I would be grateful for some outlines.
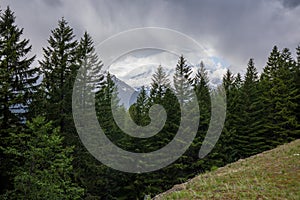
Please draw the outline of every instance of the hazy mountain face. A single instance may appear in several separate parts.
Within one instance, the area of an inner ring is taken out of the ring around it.
[[[123,81],[119,79],[114,75],[113,74],[112,79],[115,83],[117,87],[118,92],[118,96],[120,100],[120,105],[124,104],[123,105],[128,109],[134,102],[135,104],[138,94],[139,94],[137,90],[127,84]]]

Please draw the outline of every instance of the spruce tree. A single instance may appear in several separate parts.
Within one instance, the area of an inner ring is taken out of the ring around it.
[[[131,109],[131,114],[133,118],[137,125],[142,126],[143,126],[147,125],[150,121],[150,119],[148,115],[149,109],[149,98],[146,91],[144,86],[142,86],[138,96],[137,99],[136,103],[133,104],[130,109]]]
[[[0,50],[0,80],[1,84],[0,91],[0,116],[0,128],[3,130],[17,125],[24,122],[34,93],[37,87],[38,72],[38,68],[32,67],[30,66],[36,57],[28,55],[30,52],[32,47],[29,43],[29,39],[22,39],[23,29],[19,29],[15,23],[15,16],[8,6],[7,9],[1,14],[0,25],[0,43],[1,41]]]
[[[161,65],[159,65],[155,73],[155,74],[152,75],[152,79],[150,95],[150,101],[153,103],[161,103],[162,99],[164,96],[166,92],[167,88],[171,87],[170,86],[170,82],[168,78],[166,73]]]
[[[17,165],[13,166],[12,174],[14,175],[13,183],[14,189],[8,191],[1,197],[5,199],[81,199],[85,191],[72,181],[72,159],[73,147],[64,147],[62,142],[63,138],[59,135],[59,129],[53,129],[51,122],[47,123],[43,117],[37,117],[31,122],[27,122],[28,129],[21,132],[11,132],[10,137],[14,140],[11,146],[5,148],[5,153],[20,161]]]
[[[300,47],[299,45],[296,49],[296,56],[297,54],[296,62],[294,66],[294,75],[293,80],[294,78],[295,88],[296,88],[298,92],[297,93],[297,98],[295,100],[297,104],[296,113],[298,124],[300,121],[300,102],[299,104],[300,100]],[[300,137],[299,135],[298,138]]]
[[[197,97],[200,113],[200,120],[197,134],[190,148],[189,149],[189,155],[192,159],[191,166],[192,171],[196,173],[197,172],[201,170],[202,166],[202,160],[199,160],[198,155],[200,147],[201,149],[203,139],[207,132],[210,120],[211,103],[210,94],[209,80],[207,71],[203,62],[201,60],[200,65],[200,66],[197,70],[197,72],[193,80],[193,86]]]
[[[248,157],[257,153],[261,152],[265,150],[263,144],[265,139],[261,131],[260,131],[263,127],[263,123],[261,119],[263,117],[263,113],[261,111],[260,106],[258,84],[258,73],[256,68],[254,64],[254,59],[251,58],[248,63],[247,70],[245,75],[244,80],[240,89],[239,103],[240,109],[238,114],[237,123],[234,125],[237,127],[237,131],[234,137],[234,143],[233,141],[234,148],[233,152],[235,155],[235,160],[238,159]]]
[[[87,118],[91,117],[89,112],[95,105],[91,103],[91,99],[94,98],[95,93],[100,90],[101,87],[104,83],[104,75],[101,70],[103,65],[101,61],[96,53],[93,40],[89,34],[86,31],[83,36],[80,40],[78,47],[77,46],[78,59],[77,63],[80,68],[77,73],[76,80],[76,84],[73,89],[73,91],[76,90],[77,96],[71,100],[73,101],[77,101],[76,104],[79,105],[81,112],[78,112]],[[96,198],[96,196],[101,196],[103,191],[99,191],[99,188],[103,188],[108,183],[105,177],[106,167],[92,156],[78,139],[75,144],[75,154],[73,162],[75,178],[81,184],[87,189],[86,194],[87,198]]]
[[[264,68],[260,78],[260,83],[259,87],[261,92],[260,99],[265,116],[263,119],[264,123],[264,125],[263,129],[264,135],[265,139],[266,137],[265,148],[269,149],[277,145],[278,145],[276,137],[271,130],[273,127],[274,113],[274,109],[272,101],[274,97],[270,92],[273,87],[274,83],[275,72],[277,71],[278,67],[278,62],[280,54],[279,50],[278,50],[277,46],[274,46],[268,58],[267,64]]]
[[[81,89],[80,94],[81,100],[83,100],[82,104],[83,110],[87,104],[86,100],[88,96],[93,94],[94,92],[95,91],[100,89],[100,87],[104,80],[104,76],[101,71],[103,65],[97,54],[96,54],[93,41],[90,35],[86,32],[85,32],[83,37],[82,37],[78,46],[78,50],[79,58],[78,58],[80,69],[76,77],[77,81],[80,83]]]
[[[297,130],[298,124],[295,111],[297,108],[297,89],[292,79],[293,75],[293,67],[295,64],[288,49],[284,49],[281,53],[275,45],[268,59],[267,65],[264,70],[263,74],[261,76],[261,84],[263,89],[263,93],[261,96],[261,100],[263,103],[265,115],[264,122],[264,128],[265,136],[267,139],[266,143],[269,148],[275,147],[277,145],[291,140],[295,138],[298,134]]]
[[[237,73],[236,77],[234,79],[234,84],[237,89],[240,89],[242,85],[243,79],[242,81],[242,77],[240,73]]]
[[[31,46],[28,39],[22,39],[23,29],[18,28],[15,22],[15,18],[14,14],[8,6],[4,12],[0,14],[0,135],[1,139],[0,144],[0,148],[10,146],[12,140],[9,136],[9,131],[14,131],[21,130],[24,125],[24,123],[29,116],[29,108],[33,99],[38,86],[37,82],[38,78],[38,68],[32,67],[31,65],[35,58],[35,56],[30,56]],[[0,192],[5,188],[10,187],[9,174],[11,167],[7,155],[3,155],[2,149],[0,152],[0,162],[1,164],[0,169],[1,173],[0,175],[1,185]]]
[[[78,63],[77,42],[74,38],[73,30],[68,24],[66,20],[63,18],[58,21],[58,27],[51,31],[52,35],[48,38],[49,47],[43,48],[44,56],[43,60],[39,62],[42,69],[43,75],[43,81],[42,83],[45,90],[44,98],[47,100],[44,111],[46,116],[48,120],[53,120],[55,125],[61,126],[61,131],[67,136],[66,132],[72,129],[71,101],[71,97],[73,84],[78,68]]]
[[[173,77],[174,85],[175,92],[177,97],[179,98],[178,100],[181,105],[185,102],[189,100],[191,96],[191,94],[192,86],[191,88],[192,82],[192,76],[191,78],[192,71],[191,67],[186,64],[186,59],[181,55],[176,66],[175,73]]]
[[[119,103],[117,87],[114,81],[113,80],[114,76],[107,72],[105,79],[106,80],[101,83],[100,89],[96,92],[95,97],[96,114],[100,125],[104,132],[111,140],[111,141],[118,142],[121,138],[121,133],[117,125],[114,120],[114,115],[113,117],[112,109],[116,111],[121,110]]]
[[[278,124],[282,130],[278,130],[280,137],[279,142],[283,143],[284,142],[289,142],[297,138],[299,134],[299,123],[297,120],[296,112],[299,98],[299,92],[295,82],[293,79],[295,73],[294,69],[296,64],[292,57],[289,49],[284,48],[281,53],[279,60],[279,64],[278,75],[275,80],[278,86],[272,88],[271,92],[277,93],[280,98],[281,99],[275,98],[275,109],[278,114],[275,116],[275,120],[279,122]]]
[[[218,160],[220,165],[223,165],[228,162],[232,162],[234,160],[234,156],[232,151],[234,147],[233,146],[233,137],[236,133],[236,127],[233,126],[235,115],[233,112],[235,108],[236,104],[235,102],[237,95],[237,91],[235,87],[235,79],[233,73],[228,69],[226,73],[223,77],[223,81],[222,83],[225,90],[227,103],[226,117],[224,127],[221,135],[216,146],[215,151],[212,152],[210,158],[213,159],[215,155],[216,158],[214,159]]]

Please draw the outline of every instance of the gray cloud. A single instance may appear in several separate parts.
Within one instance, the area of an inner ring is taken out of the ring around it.
[[[300,1],[298,0],[282,0],[283,6],[287,7],[288,8],[294,8],[299,6],[300,5]]]
[[[17,22],[20,27],[24,27],[24,32],[26,37],[31,39],[34,48],[33,51],[38,54],[38,58],[41,58],[41,48],[47,45],[47,41],[51,29],[55,28],[57,24],[57,20],[64,16],[69,22],[78,37],[82,36],[83,33],[86,29],[92,36],[97,44],[112,35],[133,28],[149,26],[163,27],[173,29],[184,33],[192,37],[197,41],[209,49],[212,54],[225,60],[230,64],[231,68],[234,72],[240,72],[244,70],[250,57],[253,57],[258,68],[262,69],[271,50],[274,45],[278,45],[280,48],[287,47],[293,50],[300,43],[300,8],[297,0],[278,0],[274,1],[256,0],[258,1],[246,0],[242,1],[236,0],[219,0],[199,1],[193,0],[181,1],[161,0],[147,1],[129,0],[117,1],[101,0],[80,1],[66,0],[48,4],[54,1],[40,1],[36,0],[28,1],[17,0],[13,1],[5,0],[0,2],[3,9],[8,3],[15,12],[17,16]]]
[[[60,6],[62,5],[62,1],[60,0],[43,0],[47,5],[55,7]]]

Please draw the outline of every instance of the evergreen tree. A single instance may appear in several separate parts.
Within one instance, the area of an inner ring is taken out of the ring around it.
[[[85,32],[83,37],[81,39],[78,48],[79,58],[79,62],[80,70],[77,74],[76,78],[82,87],[80,93],[81,99],[85,102],[81,102],[84,110],[87,103],[86,100],[89,95],[92,95],[93,91],[101,89],[100,88],[101,84],[104,80],[104,76],[101,72],[102,67],[103,65],[101,59],[100,61],[97,54],[96,54],[93,41],[90,35],[86,32]]]
[[[165,94],[168,87],[169,89],[170,85],[170,82],[166,74],[166,73],[161,65],[159,65],[156,71],[153,75],[151,86],[150,97],[150,101],[154,103],[161,103],[161,101]]]
[[[284,49],[281,54],[275,45],[268,59],[267,65],[264,70],[263,74],[261,76],[261,86],[263,89],[263,93],[261,96],[261,101],[263,104],[265,116],[264,121],[264,128],[265,136],[267,140],[265,144],[270,148],[274,147],[279,144],[289,141],[296,137],[297,133],[296,128],[297,130],[298,125],[295,112],[297,105],[296,101],[297,97],[297,88],[296,88],[292,78],[293,74],[292,70],[294,63],[290,53],[288,49]]]
[[[196,75],[193,80],[193,85],[199,102],[199,106],[203,105],[204,104],[208,104],[205,106],[211,107],[209,106],[210,100],[210,95],[209,80],[208,76],[207,71],[203,62],[201,60],[200,67],[197,71]]]
[[[242,85],[243,81],[242,82],[242,77],[240,73],[237,73],[236,77],[234,79],[234,84],[237,89],[240,89]]]
[[[275,146],[276,146],[277,142],[274,146],[274,141],[276,141],[276,138],[274,134],[269,130],[273,120],[273,112],[272,97],[270,91],[272,88],[274,81],[275,71],[277,70],[278,66],[278,62],[280,54],[279,50],[278,50],[277,46],[274,46],[270,55],[268,58],[267,64],[264,68],[260,78],[260,85],[259,85],[261,93],[260,98],[260,100],[263,105],[263,111],[265,112],[265,116],[263,119],[265,125],[263,126],[264,136],[268,139],[265,143],[266,148],[269,149]]]
[[[133,118],[137,125],[142,126],[143,126],[147,125],[150,121],[150,119],[148,115],[149,109],[149,98],[147,94],[144,86],[142,86],[139,94],[137,98],[137,99],[136,103],[133,104],[130,109],[130,112]]]
[[[296,113],[298,124],[300,121],[300,102],[299,104],[300,100],[300,47],[299,45],[296,49],[296,53],[297,57],[296,62],[294,66],[294,76],[293,80],[294,78],[295,88],[296,88],[298,92],[297,95],[297,99],[296,97],[295,101],[297,104]],[[300,137],[299,135],[298,138]]]
[[[272,93],[278,95],[279,99],[275,98],[275,106],[276,114],[275,119],[280,127],[277,133],[280,135],[279,142],[283,143],[284,142],[289,142],[299,137],[299,123],[297,120],[296,112],[297,106],[299,102],[299,92],[293,79],[295,73],[294,69],[296,64],[292,57],[289,49],[284,48],[281,53],[279,60],[279,65],[278,74],[275,79],[278,87],[273,87],[271,90]]]
[[[117,112],[122,110],[121,106],[119,104],[118,94],[117,87],[112,79],[116,78],[108,72],[107,72],[104,83],[102,81],[99,91],[96,92],[95,98],[96,114],[100,125],[105,134],[109,137],[110,140],[116,143],[121,142],[119,141],[123,138],[122,133],[118,127],[114,120],[114,117],[112,111],[113,110]]]
[[[103,65],[101,61],[95,51],[94,43],[90,35],[86,31],[83,36],[80,40],[77,50],[78,56],[78,65],[80,68],[77,73],[76,80],[76,84],[72,90],[76,90],[77,97],[72,99],[72,101],[78,101],[79,106],[81,110],[81,114],[88,118],[90,115],[89,110],[95,106],[92,104],[91,99],[94,98],[95,92],[100,90],[101,87],[104,83],[104,76],[101,71]],[[82,144],[78,139],[75,144],[75,154],[73,162],[74,169],[75,179],[86,188],[86,198],[95,198],[99,196],[103,195],[103,191],[99,191],[99,188],[103,188],[107,183],[104,172],[107,171],[106,167],[92,156]]]
[[[222,83],[227,93],[231,90],[229,89],[232,89],[234,81],[234,77],[231,71],[229,69],[225,72],[227,73],[223,76],[223,80]],[[228,96],[228,94],[225,95]]]
[[[174,83],[174,87],[176,95],[179,99],[177,100],[179,101],[181,105],[185,102],[190,99],[192,87],[191,88],[192,80],[191,75],[192,71],[191,67],[186,64],[186,61],[184,57],[182,56],[181,55],[176,66],[175,73],[173,79]]]
[[[233,142],[234,148],[233,153],[235,156],[235,160],[242,158],[248,157],[257,153],[261,152],[265,150],[263,144],[265,139],[260,130],[263,128],[263,123],[261,119],[263,117],[263,113],[260,107],[259,95],[258,84],[258,74],[254,64],[254,60],[250,58],[248,65],[243,84],[240,90],[240,94],[239,99],[241,109],[239,111],[239,117],[235,120],[238,122],[234,125],[238,128]]]
[[[80,199],[83,194],[84,190],[72,182],[72,157],[73,147],[64,147],[62,143],[63,138],[59,135],[59,129],[53,129],[51,122],[46,123],[44,118],[38,117],[31,122],[27,122],[28,130],[20,133],[15,132],[11,132],[10,136],[13,141],[13,144],[5,149],[5,153],[12,156],[17,160],[21,160],[21,162],[13,167],[14,181],[13,179],[14,189],[5,193],[2,198],[6,199]]]
[[[234,122],[234,118],[237,117],[233,111],[235,110],[236,103],[237,97],[237,91],[235,87],[235,80],[234,76],[230,70],[228,69],[226,73],[223,77],[223,81],[222,83],[225,90],[226,96],[227,106],[225,123],[224,126],[223,131],[219,139],[214,151],[211,154],[210,159],[215,159],[219,161],[219,165],[224,165],[225,163],[232,162],[234,158],[233,152],[232,151],[234,147],[233,146],[233,137],[236,133],[236,128],[233,124]]]
[[[2,15],[1,13],[0,26],[0,40],[1,44],[0,49],[0,80],[1,84],[0,91],[0,116],[0,126],[1,130],[16,126],[19,124],[24,122],[33,95],[37,88],[38,68],[33,68],[29,65],[35,60],[35,56],[27,57],[30,52],[32,47],[29,43],[29,39],[22,39],[23,29],[19,29],[15,23],[15,16],[8,6]]]
[[[45,114],[49,120],[53,120],[54,124],[60,126],[62,133],[69,137],[65,139],[70,140],[69,136],[66,132],[73,129],[72,127],[71,102],[71,98],[73,83],[77,72],[78,66],[77,62],[78,58],[77,47],[77,42],[74,38],[73,30],[72,29],[63,17],[58,23],[58,27],[51,31],[52,34],[48,40],[49,46],[43,49],[44,55],[44,59],[39,62],[42,69],[43,75],[43,85],[45,89],[45,93],[44,97],[47,101],[44,109]]]
[[[22,128],[25,121],[28,117],[29,109],[35,93],[38,86],[37,82],[38,78],[38,68],[30,67],[36,56],[30,56],[31,46],[28,39],[22,39],[23,29],[18,28],[15,22],[15,18],[14,14],[8,6],[7,8],[0,16],[0,135],[1,139],[0,143],[0,147],[5,147],[10,145],[11,141],[8,134],[12,129],[15,131]],[[0,191],[10,186],[8,178],[10,178],[8,174],[11,168],[9,165],[9,159],[0,149],[0,162],[1,164],[0,169],[1,173],[0,176],[1,184]]]
[[[195,76],[193,80],[193,84],[195,92],[197,96],[198,103],[200,112],[200,120],[197,134],[190,148],[189,149],[189,155],[192,159],[191,164],[191,170],[195,173],[196,173],[202,170],[202,160],[199,160],[198,155],[200,147],[201,149],[203,139],[207,132],[210,120],[211,101],[210,96],[209,80],[208,76],[207,71],[203,62],[201,61],[200,63],[200,67],[199,67]]]

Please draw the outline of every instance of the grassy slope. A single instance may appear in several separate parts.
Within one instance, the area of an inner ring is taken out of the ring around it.
[[[300,140],[295,141],[278,147],[278,148],[268,151],[262,153],[243,160],[241,160],[218,169],[215,171],[203,174],[198,176],[186,183],[174,186],[172,189],[154,198],[155,200],[166,199],[229,199],[281,199],[291,199],[300,200]]]

